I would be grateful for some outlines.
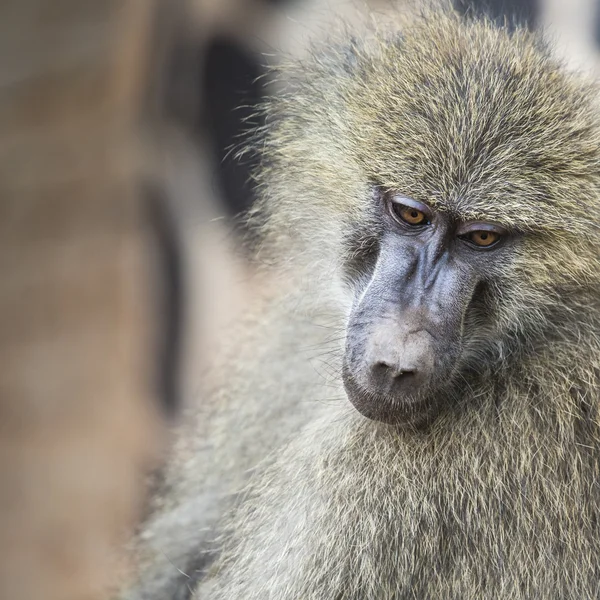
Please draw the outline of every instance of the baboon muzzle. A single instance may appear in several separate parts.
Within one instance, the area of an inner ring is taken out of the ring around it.
[[[390,422],[419,422],[435,413],[443,396],[439,391],[448,385],[462,349],[462,324],[477,281],[453,262],[443,246],[411,244],[403,238],[392,238],[384,241],[372,276],[367,286],[357,297],[348,323],[343,371],[344,384],[350,400],[362,414],[372,419]]]

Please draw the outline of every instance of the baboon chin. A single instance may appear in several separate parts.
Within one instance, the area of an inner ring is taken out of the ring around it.
[[[232,334],[231,352],[218,358],[198,414],[186,421],[158,508],[145,530],[138,598],[162,600],[193,591],[202,600],[365,600],[586,599],[600,597],[600,424],[598,415],[600,359],[600,132],[595,86],[563,70],[541,38],[525,29],[500,28],[485,20],[462,19],[448,9],[431,9],[398,30],[377,30],[367,37],[335,40],[286,72],[289,87],[264,106],[266,125],[250,148],[262,155],[257,180],[263,193],[248,222],[259,229],[258,257],[277,285]]]

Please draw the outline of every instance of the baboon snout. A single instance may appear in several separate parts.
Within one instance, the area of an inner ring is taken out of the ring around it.
[[[379,326],[375,327],[367,342],[364,359],[366,386],[376,393],[387,395],[408,394],[417,392],[420,387],[428,383],[434,371],[435,355],[434,338],[424,329],[415,323],[407,323],[408,327],[390,327],[388,323],[383,322]]]
[[[389,422],[415,423],[424,420],[435,412],[439,389],[450,377],[461,348],[459,328],[449,326],[421,307],[414,310],[407,310],[394,314],[387,313],[376,316],[368,322],[354,321],[349,326],[343,372],[344,383],[349,399],[362,414],[372,419]]]
[[[385,235],[380,242],[380,250],[375,267],[365,287],[357,288],[355,300],[348,319],[343,374],[344,385],[349,399],[362,414],[375,420],[406,423],[422,422],[434,416],[443,403],[444,391],[451,383],[462,350],[464,319],[479,279],[477,271],[468,268],[452,254],[456,245],[449,242],[448,227],[431,228],[430,236],[421,241],[414,235]]]

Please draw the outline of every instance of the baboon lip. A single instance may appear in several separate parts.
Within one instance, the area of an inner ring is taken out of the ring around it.
[[[435,405],[427,398],[407,398],[399,401],[385,396],[375,394],[364,389],[356,379],[348,366],[344,363],[342,371],[343,382],[348,399],[359,413],[372,420],[395,425],[420,426],[431,421],[437,411]]]

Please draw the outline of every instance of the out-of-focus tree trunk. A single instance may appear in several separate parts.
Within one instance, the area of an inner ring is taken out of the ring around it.
[[[0,13],[0,598],[14,600],[94,600],[106,597],[106,585],[116,577],[110,553],[131,527],[139,500],[141,476],[156,438],[157,422],[147,377],[147,270],[143,261],[145,237],[136,185],[136,144],[134,135],[153,0],[3,0]]]

